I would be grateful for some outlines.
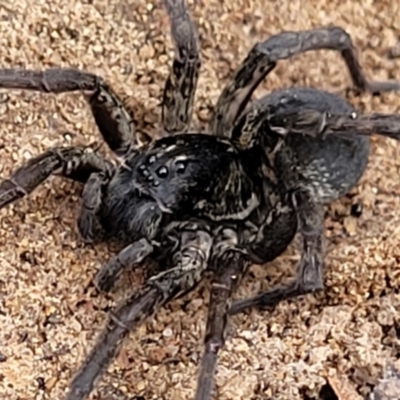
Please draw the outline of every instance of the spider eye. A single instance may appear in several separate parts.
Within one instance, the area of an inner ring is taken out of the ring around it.
[[[182,161],[178,161],[176,164],[176,172],[179,173],[183,173],[185,171],[187,164],[187,163]]]
[[[138,168],[140,169],[139,170],[142,176],[145,177],[149,176],[150,172],[150,171],[143,166],[142,166]],[[143,167],[145,168],[142,168]]]
[[[164,178],[168,176],[168,168],[165,166],[160,167],[157,171],[157,174],[160,178]]]

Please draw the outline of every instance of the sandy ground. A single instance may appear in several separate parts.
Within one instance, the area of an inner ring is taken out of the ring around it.
[[[326,292],[282,303],[273,310],[262,312],[256,310],[232,319],[225,348],[221,354],[217,379],[218,399],[336,399],[331,390],[345,390],[365,396],[376,382],[387,362],[398,357],[400,349],[400,329],[398,311],[400,304],[399,194],[400,146],[394,141],[375,139],[369,167],[358,188],[350,195],[326,209],[326,225],[328,238]],[[81,185],[52,178],[26,199],[0,212],[0,398],[12,400],[39,399],[61,399],[71,378],[105,323],[107,310],[136,287],[136,274],[128,273],[111,296],[96,295],[89,283],[97,270],[115,250],[106,245],[90,246],[82,244],[75,223],[80,203]],[[74,66],[102,75],[130,102],[140,129],[151,134],[156,133],[159,119],[161,92],[172,54],[168,21],[160,2],[136,0],[32,0],[16,0],[13,6],[0,5],[0,42],[2,66],[44,68],[52,66]],[[331,24],[340,25],[350,33],[359,51],[361,62],[368,76],[381,80],[392,78],[400,80],[400,60],[388,58],[388,50],[397,43],[400,31],[399,0],[364,1],[362,6],[350,0],[327,0],[238,1],[196,0],[190,4],[200,32],[203,64],[196,103],[195,127],[202,130],[224,83],[254,43],[282,30],[296,30]],[[197,367],[202,348],[208,291],[207,282],[192,294],[160,311],[129,338],[91,398],[108,400],[191,399],[195,385]],[[35,93],[1,91],[0,99],[0,176],[5,177],[26,160],[51,146],[87,143],[100,140],[87,105],[79,94],[54,96]],[[258,91],[257,96],[282,86],[305,85],[323,88],[345,96],[351,80],[338,53],[326,52],[308,54],[280,64]],[[300,254],[293,245],[285,254],[267,267],[255,266],[236,296],[247,296],[291,276]],[[400,113],[400,96],[393,93],[374,98],[368,94],[350,100],[361,110]],[[363,204],[360,218],[350,215],[351,205]]]

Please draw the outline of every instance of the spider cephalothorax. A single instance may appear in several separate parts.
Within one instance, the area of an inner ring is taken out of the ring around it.
[[[177,52],[164,92],[162,111],[163,138],[149,143],[139,143],[129,114],[117,95],[99,76],[72,69],[53,69],[42,71],[0,69],[0,87],[35,90],[57,93],[79,90],[86,92],[95,120],[106,143],[123,161],[117,166],[92,149],[84,146],[52,149],[28,162],[0,183],[0,208],[28,194],[53,173],[85,183],[78,225],[82,238],[89,242],[116,239],[126,246],[99,270],[94,282],[102,290],[110,290],[124,268],[147,260],[159,266],[142,287],[111,315],[109,323],[73,381],[68,398],[77,400],[86,398],[100,374],[114,358],[122,338],[161,305],[193,288],[201,279],[204,271],[211,270],[214,274],[207,327],[206,348],[200,368],[196,400],[210,400],[217,354],[223,343],[227,316],[251,307],[274,304],[280,300],[323,288],[323,224],[321,205],[339,197],[356,184],[365,169],[369,152],[369,135],[374,132],[396,138],[400,138],[400,118],[393,115],[356,115],[350,105],[336,96],[319,90],[302,88],[277,91],[245,108],[256,86],[275,66],[277,61],[308,50],[325,49],[340,50],[357,88],[376,92],[400,88],[397,82],[376,83],[367,81],[362,72],[349,36],[342,29],[333,27],[279,34],[254,47],[221,94],[207,134],[188,133],[200,64],[195,28],[183,0],[165,0]],[[250,262],[264,263],[277,257],[293,239],[297,230],[302,235],[303,249],[297,277],[293,283],[229,305],[231,294]]]

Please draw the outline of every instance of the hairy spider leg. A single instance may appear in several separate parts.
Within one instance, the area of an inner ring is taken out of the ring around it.
[[[89,178],[92,173],[112,171],[113,165],[89,147],[80,146],[80,147],[64,147],[50,149],[42,154],[33,158],[14,172],[11,176],[0,183],[0,209],[13,202],[22,198],[30,193],[46,180],[51,175],[58,175],[85,183]]]
[[[195,24],[191,18],[187,5],[186,0],[164,0],[165,7],[170,18],[171,28],[171,34],[175,47],[175,54],[172,66],[164,88],[162,106],[162,123],[164,134],[169,134],[184,133],[189,130],[193,112],[193,106],[198,80],[201,63],[199,52],[199,48],[198,37]]]
[[[360,65],[356,50],[348,33],[340,27],[326,27],[295,32],[284,32],[273,36],[263,42],[256,44],[236,71],[233,77],[224,88],[217,102],[214,113],[210,121],[209,130],[217,136],[230,137],[236,121],[241,114],[255,89],[259,84],[274,68],[279,60],[287,59],[304,52],[323,49],[339,51],[348,67],[354,86],[360,91],[382,92],[400,90],[400,83],[395,81],[379,82],[372,82],[368,81]]]
[[[102,205],[102,187],[108,183],[114,171],[114,165],[89,147],[79,147],[65,147],[53,148],[34,158],[18,169],[8,178],[0,182],[0,209],[32,192],[35,188],[41,184],[51,175],[57,175],[77,181],[85,183],[82,199],[81,211],[78,220],[78,229],[83,239],[87,242],[101,241],[104,234],[98,215]]]
[[[138,145],[140,141],[136,135],[134,123],[131,114],[119,96],[100,76],[72,68],[53,68],[42,71],[10,69],[0,69],[0,88],[30,90],[56,94],[77,91],[90,92],[86,97],[90,106],[94,119],[103,138],[113,152],[122,157],[126,156],[130,149]],[[163,0],[171,22],[171,32],[176,49],[172,69],[166,82],[163,96],[162,121],[165,132],[169,133],[185,132],[189,129],[200,66],[197,35],[194,24],[190,17],[185,0]]]
[[[154,249],[151,243],[145,238],[143,238],[123,248],[118,254],[113,257],[104,265],[100,269],[95,276],[94,283],[99,290],[109,292],[113,287],[116,280],[123,270],[133,265],[142,263],[145,259],[148,256],[152,253]]]
[[[336,114],[328,112],[323,112],[313,109],[305,109],[295,113],[284,113],[276,114],[266,105],[263,111],[255,111],[259,115],[263,114],[264,121],[260,118],[257,123],[260,127],[266,120],[271,130],[284,135],[290,132],[299,133],[316,137],[323,137],[327,135],[348,135],[349,133],[368,136],[375,134],[394,139],[400,141],[400,115],[393,114],[371,113],[362,113],[354,112],[346,114]],[[246,118],[248,125],[251,125],[251,121],[256,119],[250,115]],[[263,104],[258,104],[261,108]]]
[[[124,156],[132,146],[136,145],[135,128],[128,110],[124,106],[122,101],[109,85],[105,83],[102,77],[75,69],[67,68],[53,68],[42,71],[9,69],[0,69],[0,88],[30,90],[56,94],[61,93],[77,91],[82,91],[92,93],[86,96],[96,123],[103,138],[113,152],[120,156]]]
[[[102,171],[100,172],[92,173],[86,183],[83,190],[82,197],[82,203],[78,220],[78,229],[82,238],[83,238],[86,243],[92,243],[100,241],[105,238],[105,232],[100,220],[99,214],[104,205],[103,200],[103,188],[107,186],[112,177],[112,173],[109,171]]]
[[[67,400],[84,400],[89,394],[93,388],[95,381],[108,366],[115,357],[125,337],[145,319],[152,315],[157,309],[166,303],[191,289],[201,280],[203,273],[207,268],[213,241],[210,234],[201,230],[194,231],[184,231],[180,233],[180,248],[174,258],[174,267],[150,278],[140,290],[132,296],[112,314],[106,327],[100,335],[95,346],[89,354],[72,382]]]
[[[299,190],[293,194],[293,201],[298,220],[298,229],[303,241],[303,245],[300,262],[297,268],[297,275],[293,282],[286,285],[280,285],[275,287],[270,290],[260,293],[253,297],[247,299],[235,301],[229,311],[231,315],[239,313],[253,307],[264,307],[274,305],[284,300],[320,290],[324,288],[323,276],[324,268],[324,249],[323,245],[324,239],[324,230],[322,205],[318,204],[314,202],[311,195],[305,190]]]
[[[223,233],[226,237],[215,246],[217,255],[216,259],[213,262],[216,271],[212,283],[208,315],[206,328],[205,345],[205,350],[200,365],[195,400],[211,400],[214,385],[215,375],[218,353],[223,346],[225,341],[225,333],[228,320],[228,313],[230,306],[232,293],[247,269],[249,264],[249,260],[237,246],[237,239],[235,233],[227,230]]]

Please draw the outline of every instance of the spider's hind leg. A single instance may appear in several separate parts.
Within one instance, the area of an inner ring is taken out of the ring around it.
[[[340,27],[324,27],[303,31],[283,32],[273,36],[263,42],[256,44],[236,71],[233,77],[223,90],[218,100],[213,117],[210,122],[210,131],[219,136],[230,137],[234,126],[237,120],[242,114],[252,94],[261,81],[274,69],[278,61],[290,58],[302,53],[315,50],[332,50],[340,52],[350,73],[354,86],[361,91],[370,91],[374,93],[396,90],[400,90],[400,82],[393,81],[381,82],[368,81],[359,62],[356,50],[349,34]]]
[[[314,202],[310,194],[305,191],[300,190],[294,194],[293,200],[297,215],[298,221],[298,229],[303,241],[303,245],[300,263],[297,268],[297,276],[290,284],[275,287],[270,290],[260,293],[253,297],[243,300],[235,301],[230,310],[230,314],[236,314],[253,307],[263,307],[275,305],[281,301],[292,298],[319,290],[323,290],[324,286],[323,278],[324,266],[323,255],[324,257],[324,230],[322,206]]]
[[[168,134],[183,133],[188,131],[192,117],[194,100],[198,79],[201,62],[199,57],[198,40],[196,28],[191,18],[187,8],[186,0],[164,0],[165,6],[169,15],[171,24],[171,33],[175,48],[175,56],[170,73],[165,85],[162,106],[162,122],[164,133]]]

